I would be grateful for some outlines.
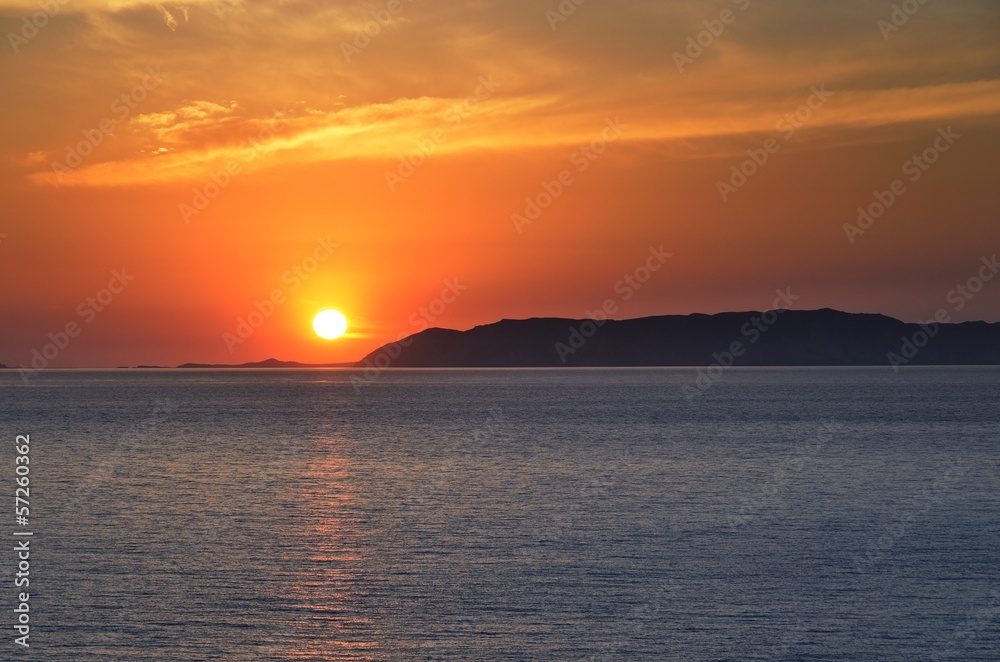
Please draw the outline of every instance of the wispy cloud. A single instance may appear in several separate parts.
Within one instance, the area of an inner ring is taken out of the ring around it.
[[[418,141],[426,140],[437,128],[449,132],[436,150],[441,154],[484,149],[518,151],[588,142],[605,117],[587,108],[567,109],[563,98],[541,95],[534,97],[500,98],[483,102],[465,115],[458,112],[465,100],[426,97],[324,111],[310,108],[282,117],[282,132],[267,142],[263,152],[270,157],[259,161],[254,167],[276,167],[290,162],[305,163],[353,159],[396,159],[413,151]],[[131,157],[90,164],[58,179],[40,167],[39,158],[21,160],[36,165],[31,181],[70,186],[102,186],[131,185],[200,178],[231,159],[240,159],[248,141],[275,122],[275,115],[242,116],[237,102],[218,103],[200,99],[171,110],[141,115],[132,120],[129,137],[138,146]],[[991,116],[1000,105],[1000,80],[913,88],[878,90],[836,90],[829,108],[810,120],[809,129],[818,140],[836,144],[843,140],[845,130]],[[713,139],[753,133],[774,133],[781,118],[802,103],[809,89],[764,107],[749,101],[720,108],[681,109],[667,114],[637,102],[623,118],[630,127],[624,141],[677,143],[676,157],[690,157],[720,152],[710,144]]]
[[[132,84],[126,73],[153,61],[166,63],[173,75],[115,137],[115,148],[94,154],[85,165],[62,179],[63,186],[109,186],[202,178],[206,170],[239,152],[242,141],[269,122],[275,108],[289,110],[286,130],[268,144],[272,156],[254,167],[360,158],[396,159],[438,126],[453,128],[439,152],[444,154],[476,149],[529,150],[586,141],[605,118],[618,115],[631,126],[623,141],[669,142],[672,154],[687,158],[726,150],[721,137],[773,131],[776,120],[799,104],[811,85],[824,84],[837,95],[810,123],[813,141],[843,141],[845,132],[885,128],[888,135],[904,124],[974,118],[994,122],[1000,107],[1000,82],[995,74],[1000,58],[984,26],[997,19],[997,10],[975,0],[922,9],[909,34],[886,44],[875,25],[884,12],[858,0],[808,10],[787,0],[753,2],[688,71],[679,75],[671,57],[711,16],[701,2],[635,2],[582,6],[553,34],[538,4],[524,0],[411,5],[380,28],[380,38],[348,64],[337,44],[350,42],[374,20],[370,2],[325,3],[313,0],[245,4],[221,17],[210,0],[179,4],[134,0],[111,3],[80,0],[52,19],[64,37],[46,57],[15,61],[26,79],[71,81],[84,74],[93,84],[60,86],[37,96],[32,127],[9,146],[6,158],[37,184],[53,181],[31,154],[56,153],[100,112],[86,106],[104,89],[109,100]],[[494,75],[503,87],[454,128],[444,115],[469,94],[479,75]],[[4,12],[29,6],[18,0],[0,0]],[[21,120],[4,107],[0,120],[14,127]]]

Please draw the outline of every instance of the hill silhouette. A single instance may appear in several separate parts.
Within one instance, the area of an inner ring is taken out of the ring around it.
[[[177,366],[179,368],[244,368],[250,369],[287,368],[307,368],[330,367],[352,367],[357,364],[351,363],[307,364],[294,361],[284,361],[274,358],[270,358],[261,361],[238,364],[215,364],[187,363]],[[158,367],[156,366],[137,366],[141,368]]]
[[[465,331],[431,328],[382,347],[362,359],[361,366],[428,367],[678,366],[701,366],[728,360],[727,353],[732,355],[734,365],[757,366],[936,365],[1000,365],[1000,323],[973,322],[926,325],[907,323],[884,315],[849,313],[826,308],[817,310],[748,311],[715,314],[667,315],[624,320],[593,321],[558,318],[506,319]]]

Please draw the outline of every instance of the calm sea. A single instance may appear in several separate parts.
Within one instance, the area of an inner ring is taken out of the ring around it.
[[[849,369],[729,369],[698,397],[685,397],[696,376],[692,369],[497,370],[394,370],[364,377],[353,371],[45,371],[25,387],[14,372],[0,373],[0,421],[4,437],[0,482],[14,501],[14,435],[31,434],[31,651],[15,646],[14,512],[2,548],[0,658],[51,660],[675,659],[680,660],[1000,660],[1000,368]]]

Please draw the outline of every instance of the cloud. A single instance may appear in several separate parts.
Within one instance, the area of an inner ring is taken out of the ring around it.
[[[485,149],[514,151],[582,144],[597,137],[607,117],[589,111],[555,113],[562,99],[550,96],[498,98],[471,103],[465,98],[417,98],[324,111],[309,107],[293,114],[239,116],[237,103],[222,104],[203,100],[188,103],[172,111],[146,114],[134,118],[131,129],[147,149],[130,158],[87,165],[61,178],[62,186],[108,186],[146,184],[178,180],[201,179],[231,160],[246,161],[251,153],[256,167],[278,166],[288,163],[316,163],[356,158],[393,160],[409,155],[438,132],[444,138],[434,146],[436,155]],[[841,144],[845,131],[990,116],[1000,104],[1000,81],[887,90],[830,90],[830,104],[810,117],[807,127],[816,140],[814,146]],[[804,104],[810,92],[805,89],[775,107],[758,108],[751,102],[706,110],[686,109],[667,115],[645,107],[619,118],[628,126],[621,141],[674,143],[674,157],[696,158],[703,154],[720,155],[716,140],[747,134],[773,134],[780,119]],[[37,183],[56,183],[50,172],[35,172],[30,178]],[[263,143],[251,152],[247,144]]]
[[[361,1],[330,4],[316,0],[240,4],[238,12],[217,13],[215,0],[201,0],[183,5],[136,0],[113,4],[79,0],[52,20],[61,38],[46,43],[47,57],[16,60],[22,80],[55,80],[53,88],[38,88],[28,133],[21,134],[7,156],[30,173],[24,154],[56,151],[99,118],[111,101],[134,85],[132,72],[162,61],[173,74],[116,135],[116,151],[98,152],[68,180],[85,187],[200,177],[282,109],[292,119],[262,164],[280,164],[295,158],[306,163],[352,158],[397,159],[440,125],[450,129],[439,154],[478,149],[525,150],[572,144],[592,138],[605,118],[619,116],[631,126],[621,140],[671,143],[673,155],[685,158],[726,148],[716,138],[772,131],[776,121],[803,102],[811,85],[825,84],[835,95],[808,126],[832,139],[852,131],[867,130],[972,117],[994,122],[999,101],[995,71],[1000,63],[989,26],[996,23],[998,9],[978,0],[959,0],[946,7],[923,6],[917,17],[887,44],[875,25],[885,10],[857,0],[814,7],[787,0],[754,0],[684,73],[679,73],[671,56],[720,11],[698,2],[585,3],[553,32],[543,12],[551,6],[527,0],[409,3],[389,23],[371,28],[381,6]],[[469,95],[484,74],[501,82],[498,90],[454,130],[440,116]],[[369,26],[364,49],[346,62],[340,45],[352,43]],[[25,120],[4,106],[0,119],[14,128]],[[70,11],[86,14],[86,21],[70,20]],[[44,173],[34,173],[32,181],[46,182]],[[104,97],[103,108],[88,107]],[[0,0],[7,7],[23,5]]]
[[[176,109],[144,114],[132,119],[130,129],[137,132],[146,132],[153,140],[163,143],[192,143],[203,134],[209,134],[224,128],[231,123],[240,121],[237,115],[238,105],[235,101],[224,104],[203,100],[195,100]]]

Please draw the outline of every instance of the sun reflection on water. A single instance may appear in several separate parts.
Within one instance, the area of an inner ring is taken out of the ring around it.
[[[374,628],[364,603],[365,549],[360,531],[356,497],[348,479],[348,463],[342,452],[343,444],[334,439],[320,443],[299,477],[289,478],[294,481],[288,493],[292,509],[290,533],[294,538],[289,552],[295,556],[286,585],[281,632],[272,633],[277,640],[265,650],[271,657],[289,660],[375,660],[378,644],[373,636]]]

